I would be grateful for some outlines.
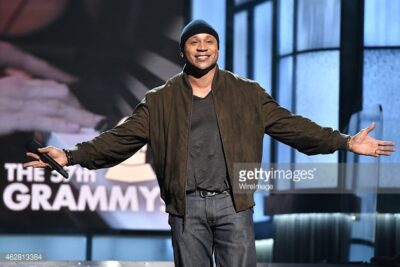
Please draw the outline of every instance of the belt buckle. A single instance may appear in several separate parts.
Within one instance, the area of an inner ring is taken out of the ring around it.
[[[203,198],[213,196],[217,194],[217,192],[211,192],[203,190],[200,190],[199,192],[201,197]]]

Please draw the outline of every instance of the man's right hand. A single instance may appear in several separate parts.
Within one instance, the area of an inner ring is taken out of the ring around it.
[[[63,167],[67,165],[68,161],[67,162],[67,157],[64,151],[60,149],[51,146],[43,148],[38,148],[39,152],[46,154],[52,158]],[[35,154],[36,153],[27,152],[26,155],[36,160],[32,161],[23,164],[24,168],[31,167],[37,168],[41,168],[50,167],[49,165],[40,159],[39,155]]]

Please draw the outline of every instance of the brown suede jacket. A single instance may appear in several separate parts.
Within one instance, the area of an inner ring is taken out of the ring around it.
[[[161,196],[166,203],[166,212],[177,215],[184,215],[185,209],[188,151],[188,144],[191,122],[192,91],[185,73],[182,72],[168,80],[164,85],[149,91],[130,117],[122,124],[101,134],[91,141],[78,144],[72,155],[74,162],[90,169],[109,167],[117,164],[130,157],[144,145],[148,143],[153,153],[155,169],[160,188]],[[293,114],[278,105],[256,82],[241,78],[228,71],[217,69],[212,85],[212,91],[217,119],[221,137],[228,172],[228,176],[231,186],[239,182],[234,180],[233,167],[234,163],[256,163],[261,161],[263,137],[264,133],[307,154],[325,154],[347,149],[347,136],[328,128],[324,128],[305,118]],[[236,211],[242,211],[254,205],[253,192],[247,193],[233,193],[233,200]]]

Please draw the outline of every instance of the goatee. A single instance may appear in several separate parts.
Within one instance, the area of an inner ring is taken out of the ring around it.
[[[216,66],[216,63],[213,64],[208,67],[209,68],[204,69],[200,69],[196,67],[189,63],[186,63],[184,67],[184,72],[187,74],[192,76],[196,78],[200,78],[207,74],[210,71]]]

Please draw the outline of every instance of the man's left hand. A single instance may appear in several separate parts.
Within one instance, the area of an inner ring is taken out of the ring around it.
[[[395,151],[395,146],[394,142],[378,140],[371,137],[369,134],[375,127],[375,125],[373,122],[369,127],[362,130],[358,133],[356,135],[352,136],[349,142],[349,150],[353,152],[358,154],[376,157],[381,156],[390,156],[391,153]]]

